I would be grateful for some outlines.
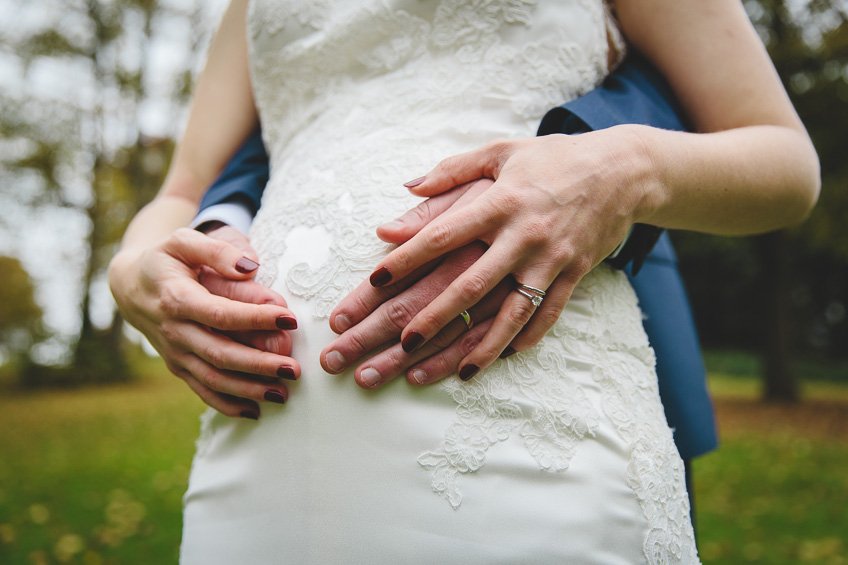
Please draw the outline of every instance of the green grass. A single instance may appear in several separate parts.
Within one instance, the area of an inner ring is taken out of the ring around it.
[[[57,563],[115,563],[164,564],[177,562],[181,525],[181,497],[185,487],[202,405],[181,381],[167,374],[158,361],[148,361],[150,377],[141,382],[118,387],[30,393],[4,393],[0,401],[0,564]],[[714,373],[710,379],[722,432],[722,448],[695,462],[699,543],[705,564],[770,563],[848,564],[848,386],[835,383],[806,383],[803,403],[795,406],[768,406],[758,402],[759,384],[754,378]]]

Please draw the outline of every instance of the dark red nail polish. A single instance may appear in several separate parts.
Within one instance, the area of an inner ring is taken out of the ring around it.
[[[502,359],[509,357],[517,352],[516,351],[516,350],[510,346],[507,346],[499,356]]]
[[[390,282],[392,278],[392,276],[386,267],[381,267],[373,272],[370,277],[370,282],[373,287],[380,287]]]
[[[259,416],[255,413],[251,411],[245,411],[241,412],[240,416],[247,419],[258,420]]]
[[[276,390],[269,390],[265,392],[264,397],[266,401],[273,402],[279,404],[284,404],[286,400],[283,394]]]
[[[286,330],[292,330],[297,329],[297,321],[295,317],[289,316],[279,316],[276,320],[276,325],[279,329]]]
[[[406,353],[410,353],[414,351],[423,344],[424,340],[424,336],[419,333],[414,331],[410,331],[402,340],[402,348]]]
[[[479,370],[479,367],[473,364],[468,364],[460,369],[459,374],[461,380],[466,381],[470,380]]]
[[[277,371],[277,376],[284,379],[291,380],[296,380],[295,372],[293,367],[286,365],[281,365]]]
[[[423,183],[426,179],[426,178],[427,177],[424,176],[417,178],[407,182],[402,185],[408,188],[413,188],[418,186]]]
[[[235,266],[235,267],[238,272],[246,274],[255,271],[259,266],[259,264],[252,260],[244,257],[239,259]]]

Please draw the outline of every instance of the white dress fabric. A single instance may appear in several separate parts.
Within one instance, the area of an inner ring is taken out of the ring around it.
[[[601,0],[252,0],[248,18],[252,80],[271,163],[271,178],[251,234],[262,264],[258,279],[283,294],[300,321],[292,342],[303,371],[285,406],[263,403],[260,421],[229,419],[209,410],[204,416],[187,494],[181,558],[184,563],[527,563],[616,564],[697,562],[683,471],[658,395],[653,355],[644,333],[635,296],[624,276],[602,265],[584,278],[557,324],[535,349],[499,361],[466,383],[454,376],[429,387],[412,387],[401,377],[375,391],[362,390],[353,382],[352,371],[333,377],[319,367],[319,352],[334,338],[327,317],[339,300],[365,279],[390,248],[376,238],[374,229],[417,203],[400,184],[427,172],[441,158],[477,147],[495,137],[531,137],[545,110],[593,89],[606,76],[609,39],[620,41]]]

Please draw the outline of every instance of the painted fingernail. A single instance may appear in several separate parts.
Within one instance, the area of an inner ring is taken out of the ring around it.
[[[419,384],[425,384],[427,380],[427,373],[423,370],[417,369],[412,372],[412,376],[415,381]]]
[[[238,272],[245,274],[255,271],[259,266],[259,264],[252,260],[245,257],[241,257],[236,264],[235,267]]]
[[[335,328],[338,333],[343,333],[352,326],[351,322],[348,316],[343,314],[335,315],[334,322]]]
[[[414,351],[423,344],[424,340],[424,336],[419,333],[415,331],[410,331],[402,340],[402,348],[406,353],[410,353]]]
[[[292,316],[279,316],[276,320],[276,325],[279,329],[286,330],[292,330],[297,329],[297,320]]]
[[[380,383],[380,374],[375,368],[369,367],[361,371],[360,375],[360,379],[363,384],[368,387],[372,388]]]
[[[473,364],[468,364],[460,369],[459,374],[461,380],[466,381],[470,380],[479,370],[479,367]]]
[[[251,411],[241,411],[240,415],[242,418],[254,420],[258,420],[259,418],[258,414],[255,413]]]
[[[408,188],[413,188],[418,186],[423,183],[426,179],[426,178],[427,177],[424,176],[417,178],[407,182],[402,185]]]
[[[277,370],[277,376],[284,379],[291,380],[296,380],[295,372],[292,366],[285,365],[281,365]]]
[[[276,390],[269,390],[265,392],[264,397],[266,401],[273,402],[279,404],[284,404],[286,400],[283,394]]]
[[[346,362],[343,356],[339,352],[334,350],[330,352],[326,355],[326,364],[332,373],[336,373],[340,372],[345,368]]]
[[[507,346],[499,356],[502,359],[506,358],[516,353],[516,350],[510,346]]]
[[[373,272],[370,277],[370,282],[373,287],[380,287],[390,282],[392,278],[392,276],[389,271],[386,267],[381,267]]]

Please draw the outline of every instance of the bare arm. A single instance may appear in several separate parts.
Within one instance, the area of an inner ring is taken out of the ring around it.
[[[171,168],[159,195],[135,217],[126,232],[121,249],[110,265],[109,279],[118,307],[127,320],[146,335],[173,373],[182,378],[207,404],[230,416],[259,418],[259,401],[284,402],[289,392],[279,379],[297,379],[301,368],[290,356],[290,340],[279,332],[296,328],[296,319],[279,295],[250,281],[258,266],[252,250],[185,228],[196,213],[202,195],[258,121],[249,80],[245,31],[246,0],[232,0],[210,49],[207,65],[197,84],[185,133],[177,148]]]

